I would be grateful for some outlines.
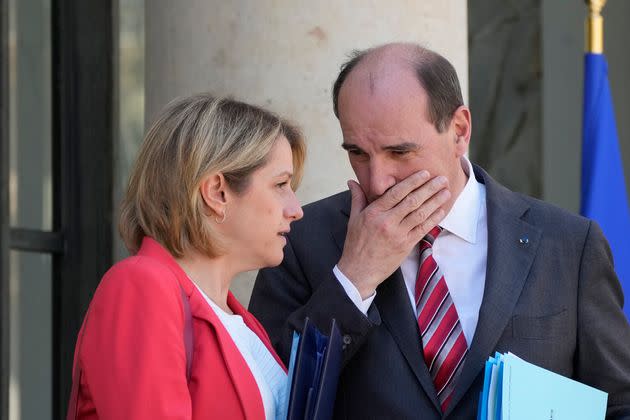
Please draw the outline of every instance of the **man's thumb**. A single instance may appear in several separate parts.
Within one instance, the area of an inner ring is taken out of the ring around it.
[[[353,180],[349,180],[347,183],[349,189],[351,193],[351,211],[350,215],[351,217],[355,216],[359,213],[365,208],[367,204],[367,200],[363,191],[359,184]]]

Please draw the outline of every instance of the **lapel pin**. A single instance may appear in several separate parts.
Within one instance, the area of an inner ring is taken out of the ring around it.
[[[522,245],[527,245],[529,242],[529,240],[527,236],[523,236],[519,239],[519,243]]]

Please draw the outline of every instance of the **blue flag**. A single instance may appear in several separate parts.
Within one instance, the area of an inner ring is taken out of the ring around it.
[[[581,214],[598,222],[610,244],[612,250],[616,271],[623,288],[626,299],[624,312],[630,320],[630,306],[627,302],[630,296],[630,213],[619,146],[611,94],[608,81],[608,71],[606,59],[602,54],[586,53],[585,58],[584,85],[582,170]]]

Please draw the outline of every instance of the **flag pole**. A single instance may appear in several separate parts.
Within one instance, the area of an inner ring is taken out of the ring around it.
[[[589,8],[589,12],[585,24],[585,28],[586,40],[585,44],[586,52],[588,53],[603,54],[603,18],[601,15],[601,11],[606,4],[606,0],[584,0]]]

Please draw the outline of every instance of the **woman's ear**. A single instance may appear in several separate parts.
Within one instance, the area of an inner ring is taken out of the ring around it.
[[[225,213],[225,209],[227,205],[227,196],[226,198],[227,184],[225,178],[222,173],[216,172],[208,175],[203,179],[200,185],[200,192],[205,205],[215,213],[220,219]]]

